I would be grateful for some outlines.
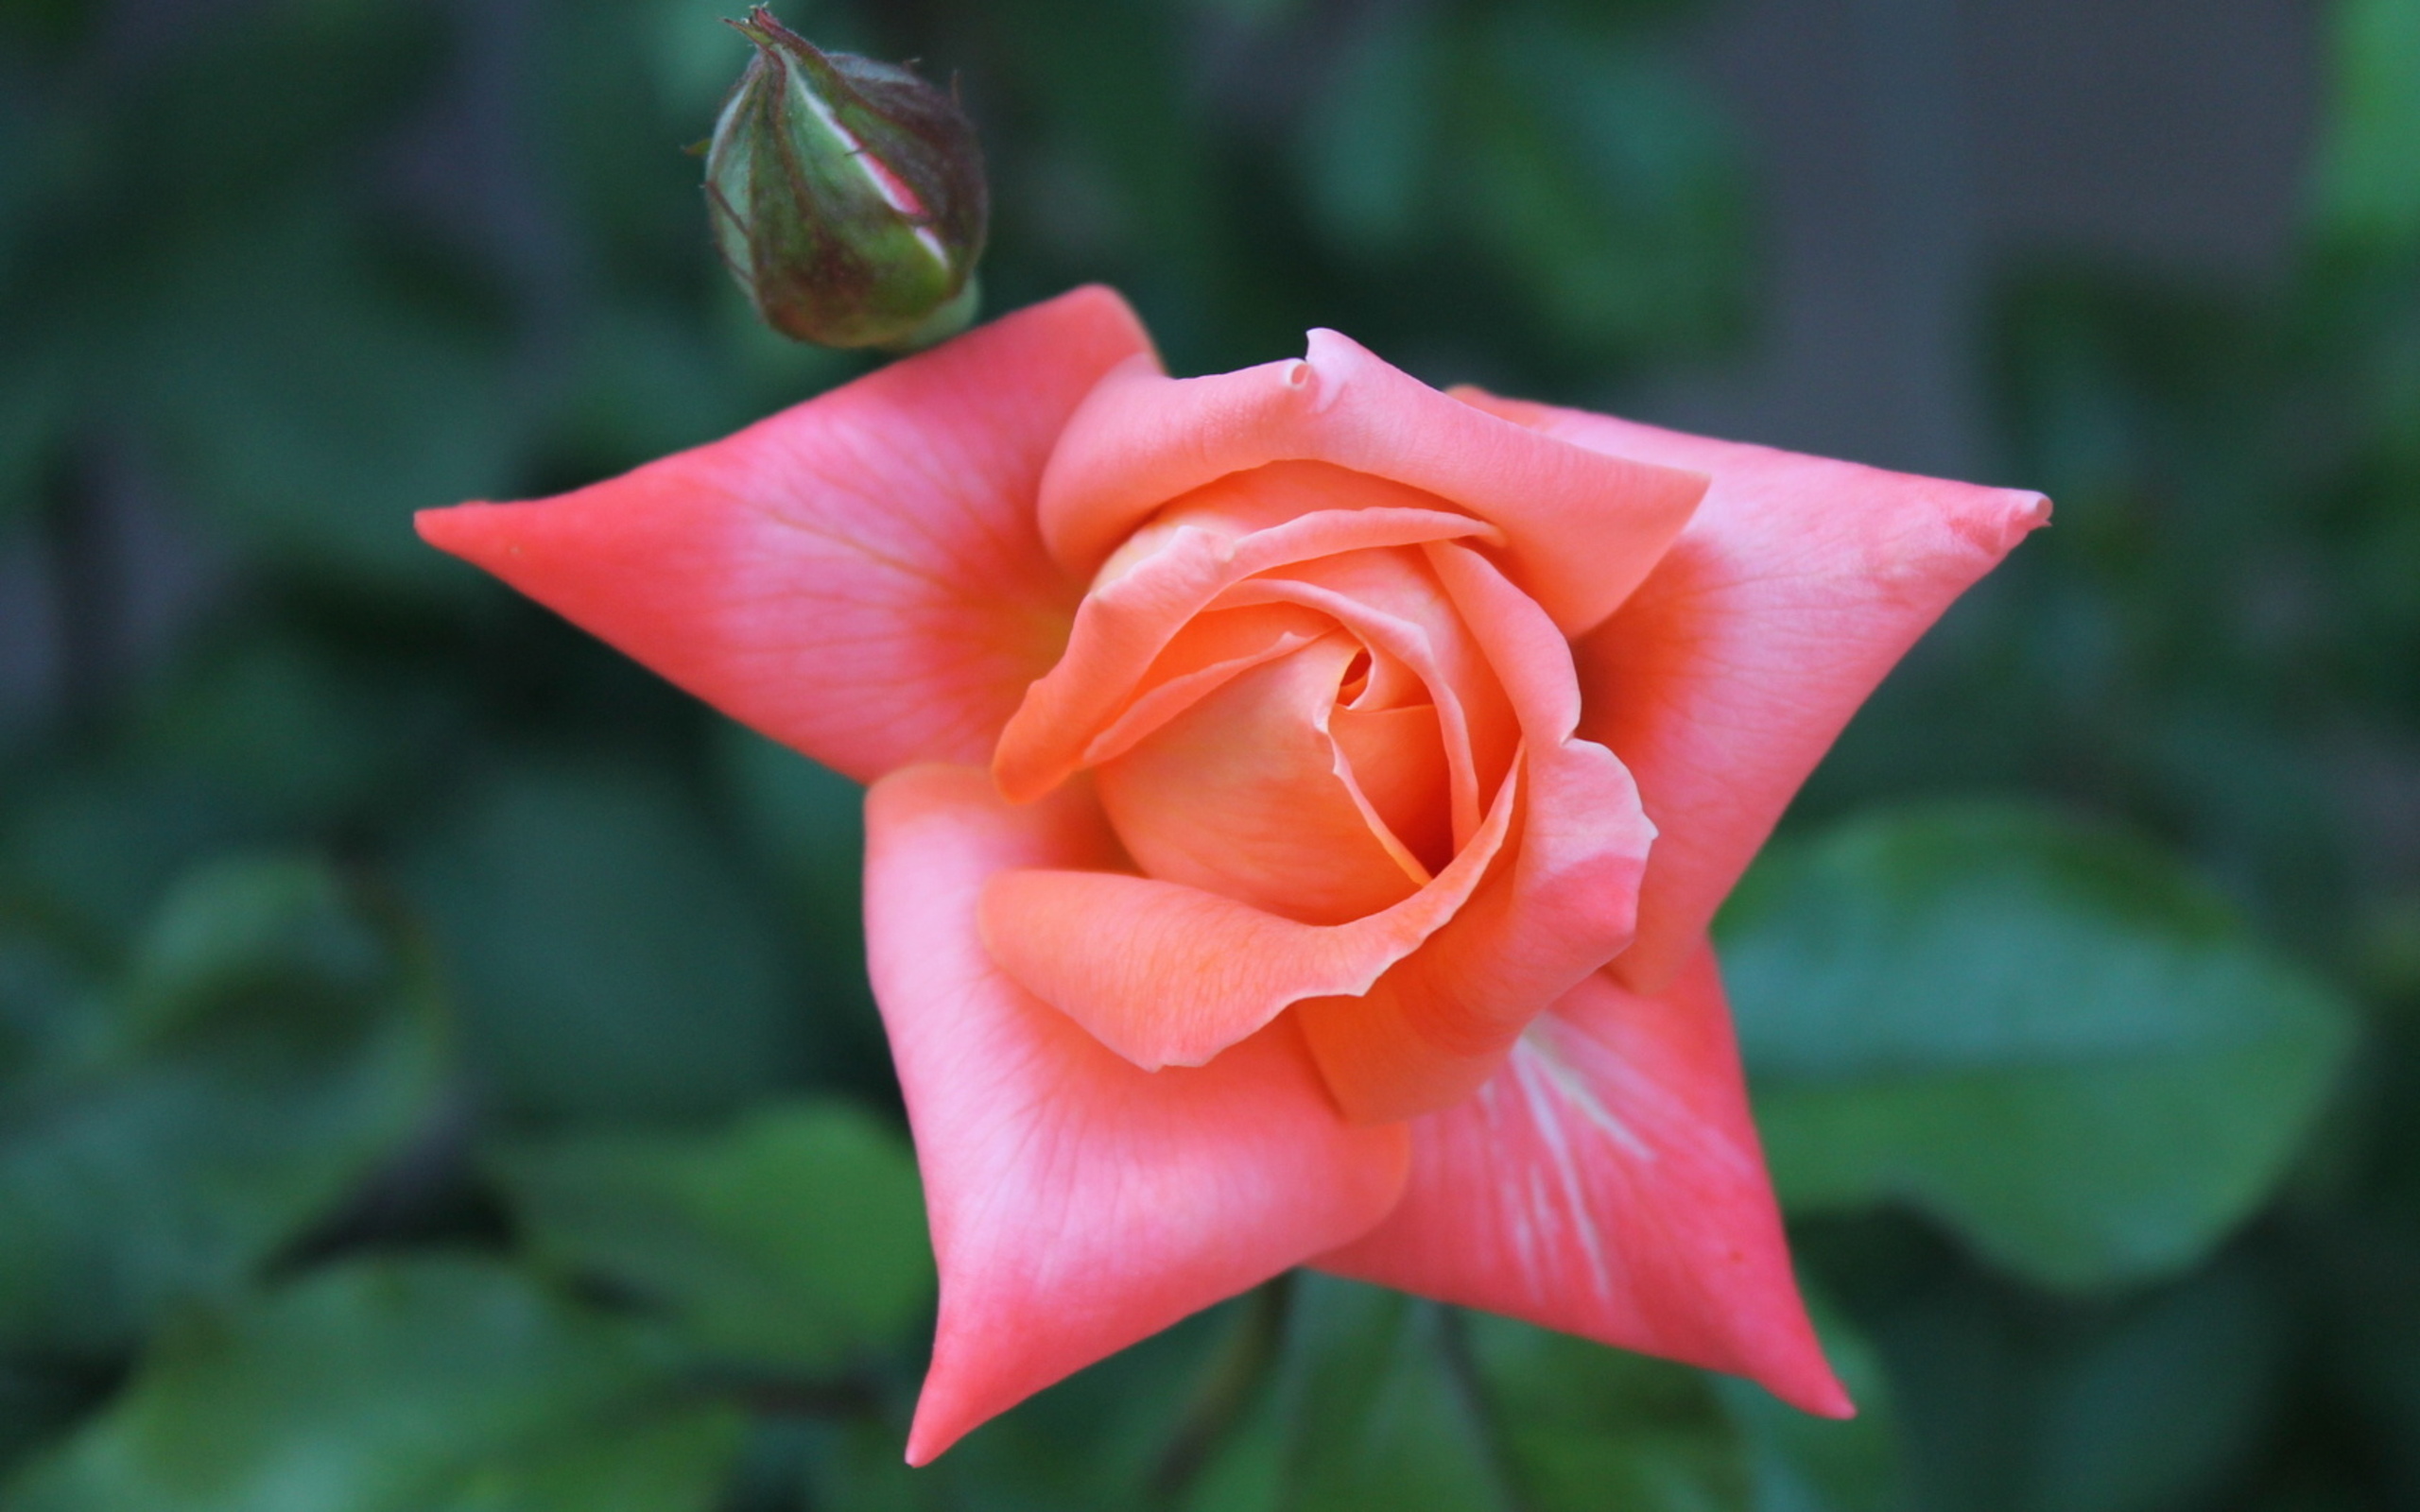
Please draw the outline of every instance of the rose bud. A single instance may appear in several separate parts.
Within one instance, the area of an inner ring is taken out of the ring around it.
[[[795,339],[838,348],[921,346],[954,334],[971,321],[977,300],[973,272],[987,235],[988,192],[976,131],[955,99],[902,67],[819,49],[784,26],[761,5],[746,22],[730,22],[758,48],[721,112],[707,150],[706,187],[711,222],[723,258],[767,324]]]

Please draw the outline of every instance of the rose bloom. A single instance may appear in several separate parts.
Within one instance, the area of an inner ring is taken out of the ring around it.
[[[1217,376],[1171,380],[1120,298],[1094,287],[1022,311],[711,444],[555,499],[425,512],[421,531],[755,729],[868,783],[866,899],[871,971],[911,1120],[942,1281],[937,1343],[907,1452],[921,1464],[983,1420],[1087,1364],[1299,1263],[1754,1379],[1811,1413],[1850,1413],[1797,1295],[1706,931],[1718,906],[1841,725],[1924,628],[2048,512],[2040,495],[1920,479],[1417,382],[1334,332],[1313,332],[1306,356]]]

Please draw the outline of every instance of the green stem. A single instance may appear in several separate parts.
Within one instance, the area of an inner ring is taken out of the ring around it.
[[[1294,1273],[1287,1272],[1256,1288],[1245,1297],[1245,1313],[1212,1361],[1150,1477],[1152,1490],[1161,1501],[1172,1503],[1199,1474],[1221,1440],[1249,1409],[1256,1389],[1277,1359],[1291,1301]]]

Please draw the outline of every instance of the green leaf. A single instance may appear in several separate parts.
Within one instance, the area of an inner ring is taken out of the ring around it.
[[[554,421],[553,449],[600,476],[617,472],[666,454],[710,441],[752,421],[752,397],[698,320],[678,318],[679,312],[646,308],[633,301],[601,307],[584,332],[585,348],[572,369],[577,378]],[[695,26],[708,41],[747,45],[735,33],[710,23]],[[735,65],[717,87],[726,90],[740,70]]]
[[[442,1038],[427,977],[361,917],[323,868],[305,861],[254,859],[217,863],[188,877],[169,898],[121,988],[85,1004],[61,1031],[43,1036],[22,1071],[0,1091],[0,1345],[105,1351],[128,1342],[180,1298],[230,1293],[388,1158],[424,1115],[439,1084]]]
[[[0,1486],[21,1462],[64,1433],[93,1405],[103,1381],[95,1379],[95,1372],[43,1368],[26,1364],[0,1361]]]
[[[821,1512],[925,1512],[929,1509],[980,1508],[996,1503],[981,1498],[956,1499],[947,1494],[957,1477],[950,1468],[910,1469],[902,1458],[903,1432],[888,1422],[859,1418],[836,1421],[785,1423],[781,1429],[796,1438],[799,1462],[790,1467],[789,1484],[807,1487],[807,1505]],[[1053,1497],[1031,1503],[1010,1501],[1010,1504],[1046,1506],[1056,1512],[1071,1512],[1071,1503]]]
[[[95,989],[89,971],[20,907],[10,907],[13,901],[0,895],[0,1108],[7,1108],[15,1089],[48,1059],[60,1054],[67,1037],[78,1032]]]
[[[777,1087],[798,1068],[796,1014],[767,916],[691,803],[661,779],[587,768],[527,767],[502,774],[475,790],[453,820],[429,833],[406,862],[410,885],[436,923],[461,994],[466,1036],[475,1062],[510,1110],[538,1117],[686,1116],[733,1108]]]
[[[717,1505],[748,1425],[745,1416],[729,1406],[707,1405],[653,1412],[636,1420],[584,1424],[557,1442],[543,1442],[471,1471],[453,1494],[430,1504],[430,1512],[708,1512]]]
[[[1785,1406],[1755,1385],[1480,1313],[1451,1309],[1375,1287],[1304,1272],[1253,1297],[1201,1368],[1194,1408],[1179,1421],[1195,1430],[1215,1418],[1218,1437],[1188,1463],[1182,1434],[1162,1464],[1182,1466],[1184,1512],[1316,1512],[1328,1508],[1519,1508],[1530,1512],[1897,1512],[1903,1488],[1890,1394],[1869,1349],[1842,1320],[1822,1316],[1826,1347],[1864,1411],[1846,1424],[1816,1419]],[[1273,1325],[1281,1337],[1266,1362],[1234,1347]],[[1229,1390],[1241,1365],[1249,1390]]]
[[[661,1345],[635,1327],[578,1309],[494,1262],[454,1257],[359,1263],[328,1270],[234,1312],[189,1314],[164,1334],[112,1408],[25,1474],[9,1503],[17,1512],[688,1512],[704,1507],[738,1439],[735,1421],[680,1403]]]
[[[2238,1484],[2272,1406],[2283,1354],[2283,1330],[2261,1290],[2240,1267],[2221,1267],[2152,1301],[2062,1363],[2044,1394],[2038,1456],[2028,1501],[2031,1512],[2135,1512],[2210,1503]]]
[[[1707,1512],[1750,1506],[1754,1469],[1744,1438],[1711,1378],[1692,1368],[1621,1351],[1504,1318],[1472,1313],[1461,1316],[1476,1373],[1529,1512],[1585,1512],[1609,1505],[1644,1512]]]
[[[1894,813],[1846,826],[1817,844],[1775,851],[1750,875],[1721,922],[1723,955],[1776,1182],[1790,1208],[1812,1212],[1902,1199],[1944,1220],[1997,1263],[2048,1284],[2081,1287],[2159,1275],[2192,1263],[2265,1199],[2329,1093],[2353,1040],[2349,1012],[2325,989],[2261,946],[2221,902],[2153,850],[2022,810],[1952,808]]]
[[[2398,1194],[2385,1197],[2371,1211],[2319,1214],[2304,1254],[2320,1263],[2296,1266],[2297,1279],[2318,1280],[2319,1321],[2335,1387],[2347,1418],[2374,1425],[2380,1441],[2391,1445],[2402,1483],[2410,1486],[2420,1473],[2420,1295],[2410,1280],[2420,1273],[2420,1211]]]
[[[2333,34],[2330,57],[2333,88],[2318,173],[2318,218],[2322,231],[2342,240],[2392,251],[2420,250],[2420,176],[2412,170],[2420,156],[2420,0],[2342,0],[2330,8]]]
[[[455,695],[434,679],[339,658],[305,638],[290,634],[255,634],[214,648],[180,668],[176,677],[147,692],[130,730],[132,760],[147,769],[197,778],[242,794],[282,833],[328,830],[382,816],[386,801],[422,779],[464,722]]]
[[[749,837],[797,895],[804,914],[856,942],[862,974],[862,931],[860,891],[864,842],[863,786],[797,752],[736,724],[725,722],[717,730],[717,757],[721,775],[745,812]]]
[[[1689,1367],[1632,1354],[1502,1317],[1447,1308],[1381,1289],[1307,1273],[1294,1278],[1284,1345],[1271,1383],[1223,1452],[1204,1466],[1191,1512],[1324,1512],[1324,1508],[1522,1509],[1526,1512],[1588,1512],[1614,1505],[1631,1512],[1748,1512],[1754,1486],[1752,1437],[1711,1377]]]
[[[732,1362],[808,1372],[829,1371],[891,1344],[930,1304],[933,1277],[915,1166],[898,1138],[867,1114],[840,1102],[823,1101],[761,1108],[720,1135],[603,1133],[523,1143],[501,1151],[492,1162],[539,1254],[666,1311],[698,1348]]]
[[[121,196],[139,214],[170,211],[198,218],[241,219],[266,198],[352,175],[399,109],[407,109],[445,59],[442,32],[435,18],[390,0],[273,0],[186,36],[113,98],[113,155],[124,167],[111,181],[85,189]],[[155,244],[132,250],[160,253]]]
[[[1294,1435],[1289,1460],[1288,1512],[1324,1512],[1384,1506],[1412,1512],[1510,1508],[1514,1503],[1490,1439],[1486,1408],[1448,1355],[1448,1314],[1436,1305],[1377,1288],[1306,1274],[1299,1278],[1280,1384]]]
[[[1921,1506],[2017,1512],[2144,1512],[2234,1503],[2232,1495],[2255,1480],[2281,1389],[2296,1379],[2290,1321],[2266,1268],[2230,1258],[2194,1276],[2115,1306],[2027,1297],[1973,1273],[1941,1277],[1876,1320],[1898,1383]]]
[[[12,364],[0,387],[0,540],[6,540],[18,524],[38,508],[44,481],[43,471],[59,439],[63,408],[55,376],[30,364],[21,367]]]
[[[109,767],[55,770],[17,790],[0,826],[0,885],[90,949],[107,950],[141,930],[173,881],[191,868],[235,848],[259,845],[266,834],[258,803],[246,793],[186,771],[137,772],[113,763]]]

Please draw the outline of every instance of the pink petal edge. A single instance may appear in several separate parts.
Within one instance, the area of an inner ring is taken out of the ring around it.
[[[924,1178],[942,1289],[935,1349],[907,1449],[910,1464],[925,1464],[972,1428],[1080,1368],[1371,1228],[1397,1201],[1409,1164],[1409,1130],[1347,1126],[1329,1100],[1290,1021],[1277,1022],[1199,1070],[1139,1071],[1014,985],[994,965],[976,936],[976,901],[988,878],[1013,868],[1103,865],[1115,849],[1086,792],[1072,787],[1028,808],[1008,806],[980,767],[926,765],[897,771],[868,793],[867,905],[870,970],[897,1063]]]
[[[861,781],[916,760],[984,761],[1028,682],[1056,661],[1081,590],[1046,555],[1033,516],[1039,477],[1067,419],[1104,370],[1150,349],[1147,334],[1116,293],[1092,286],[1010,315],[711,443],[553,499],[426,510],[415,522],[424,541],[479,566],[732,716]]]

